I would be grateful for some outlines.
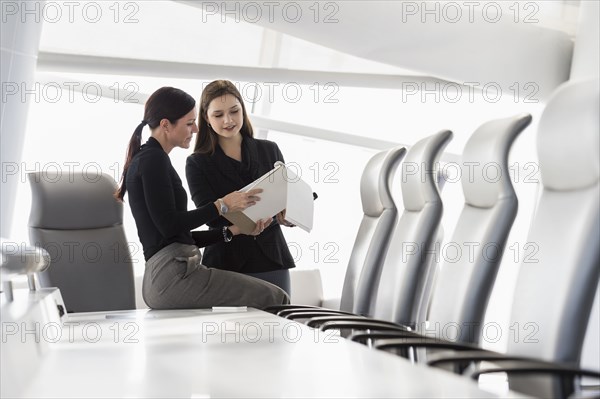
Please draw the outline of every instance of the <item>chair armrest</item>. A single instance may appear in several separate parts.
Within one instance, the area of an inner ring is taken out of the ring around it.
[[[430,366],[438,367],[448,363],[457,364],[465,364],[480,361],[512,360],[518,361],[519,360],[527,360],[526,358],[519,356],[512,356],[497,352],[494,352],[480,349],[478,350],[468,351],[463,351],[456,353],[444,353],[437,355],[433,355],[427,363]]]
[[[545,361],[529,359],[507,359],[501,358],[500,361],[505,364],[501,366],[481,369],[471,374],[471,377],[477,381],[480,375],[499,372],[525,374],[547,374],[565,377],[585,376],[600,379],[600,372],[591,370],[582,369],[578,367],[563,363],[554,363]]]
[[[518,359],[514,360],[506,358],[501,358],[493,361],[494,366],[476,371],[471,374],[471,378],[477,380],[482,374],[497,373],[508,373],[510,386],[510,377],[516,374],[521,378],[528,374],[536,377],[543,376],[552,377],[558,384],[552,390],[552,396],[561,397],[571,397],[575,389],[574,377],[590,377],[600,380],[600,373],[596,371],[581,369],[576,364],[559,363],[542,360],[532,359]],[[528,395],[537,396],[543,396],[548,394],[547,389],[536,387],[536,384],[524,384],[515,389]]]
[[[287,317],[291,314],[310,313],[336,314],[347,315],[355,315],[351,313],[338,310],[322,308],[301,308],[299,309],[285,309],[278,312],[277,311],[277,315],[281,317]]]
[[[376,332],[358,332],[352,334],[347,338],[355,342],[366,344],[368,339],[375,340],[395,338],[415,338],[420,337],[418,333],[406,330],[403,326],[397,326],[397,328],[390,327],[384,326],[379,327],[368,328],[369,330],[373,330]]]
[[[339,314],[341,315],[331,316],[315,317],[306,322],[306,325],[310,327],[316,328],[320,327],[324,323],[332,321],[363,321],[368,319],[364,316],[349,314]]]
[[[324,331],[331,329],[342,329],[365,330],[389,330],[410,331],[405,327],[392,322],[381,320],[362,318],[338,318],[335,320],[328,320],[322,323],[320,329]]]
[[[475,345],[455,342],[447,341],[423,336],[418,338],[406,338],[384,339],[374,344],[375,348],[384,350],[393,349],[420,348],[451,349],[461,351],[469,350],[471,351],[481,349]]]
[[[281,316],[291,320],[309,318],[314,318],[327,317],[348,315],[349,316],[354,316],[350,313],[343,312],[332,310],[330,311],[326,309],[318,309],[314,311],[311,311],[307,309],[307,311],[299,311],[288,313]]]
[[[290,304],[286,305],[274,305],[267,307],[261,310],[271,313],[276,314],[280,311],[291,309],[303,309],[307,308],[316,309],[320,309],[320,307],[308,305],[299,305]]]

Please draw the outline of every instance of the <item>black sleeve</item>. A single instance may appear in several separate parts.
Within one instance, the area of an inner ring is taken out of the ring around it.
[[[141,176],[144,195],[150,216],[153,222],[162,235],[166,237],[171,237],[179,234],[183,232],[188,232],[209,222],[215,219],[219,216],[215,205],[211,203],[197,209],[190,211],[177,209],[176,204],[173,183],[170,173],[172,167],[167,154],[161,154],[157,151],[157,155],[148,159],[141,166]]]
[[[218,199],[217,195],[211,188],[200,166],[191,156],[186,159],[186,177],[191,197],[195,205],[199,208],[209,203],[212,203]]]
[[[283,155],[279,148],[277,144],[273,142],[274,147],[276,154],[276,160],[285,163]]]
[[[192,236],[195,242],[195,245],[201,248],[220,242],[223,242],[224,239],[223,234],[221,229],[213,229],[209,230],[197,231],[192,231]]]

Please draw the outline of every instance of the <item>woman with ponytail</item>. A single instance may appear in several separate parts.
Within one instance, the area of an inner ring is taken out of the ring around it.
[[[126,193],[136,224],[146,262],[143,284],[143,298],[147,305],[152,309],[205,308],[216,306],[249,306],[259,308],[290,302],[288,296],[276,286],[248,276],[222,270],[208,268],[201,264],[201,254],[199,248],[229,239],[240,232],[234,225],[227,230],[190,231],[220,217],[220,203],[216,201],[191,211],[187,211],[187,194],[177,173],[171,163],[168,155],[174,147],[189,148],[193,133],[197,133],[195,99],[177,88],[163,87],[152,94],[145,104],[144,118],[136,128],[129,143],[122,179],[115,196],[119,200],[123,200]],[[232,192],[224,197],[232,210],[244,210],[260,199],[258,190],[252,190],[247,193]],[[145,144],[141,145],[142,131],[147,124],[152,134]],[[260,221],[254,234],[259,234],[271,220]]]

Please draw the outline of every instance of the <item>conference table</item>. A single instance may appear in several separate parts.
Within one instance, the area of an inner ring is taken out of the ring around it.
[[[20,389],[19,397],[172,397],[195,398],[231,397],[497,397],[493,393],[482,390],[470,379],[422,365],[415,365],[406,359],[341,338],[334,332],[323,332],[269,313],[250,308],[218,308],[201,310],[141,310],[66,314],[59,323],[54,322],[38,327],[38,335],[47,344],[37,366]]]

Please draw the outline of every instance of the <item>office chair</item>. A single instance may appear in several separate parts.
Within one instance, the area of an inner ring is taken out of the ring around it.
[[[462,255],[457,259],[445,260],[438,274],[430,308],[429,322],[440,326],[457,325],[459,332],[451,337],[454,342],[477,343],[479,338],[486,307],[500,263],[507,238],[517,213],[518,202],[508,171],[508,153],[517,135],[529,125],[532,116],[526,114],[488,122],[477,129],[464,147],[461,182],[465,199],[465,204],[450,242],[461,247]],[[351,329],[356,331],[349,338],[366,344],[367,340],[400,338],[424,339],[415,330],[423,331],[424,323],[414,324],[415,319],[404,319],[384,317],[379,320],[356,320],[341,317],[336,320],[329,320],[319,326],[322,330],[337,329]],[[394,292],[393,301],[402,306],[414,304],[413,293],[406,288],[414,283],[410,274],[405,274],[401,285],[389,288]],[[499,177],[491,178],[483,173],[490,164],[500,171]],[[479,247],[472,258],[466,245],[478,243]],[[359,330],[371,330],[366,333]]]
[[[361,179],[360,188],[361,200],[364,214],[357,233],[345,276],[339,311],[310,306],[287,305],[273,306],[264,310],[284,316],[289,313],[308,311],[312,312],[343,313],[348,313],[355,310],[368,314],[371,304],[375,297],[381,271],[381,266],[385,257],[393,228],[397,218],[397,209],[391,194],[393,178],[396,170],[406,151],[404,147],[399,146],[376,154],[370,159],[364,169]]]
[[[515,139],[532,122],[529,113],[512,117],[490,121],[477,128],[466,144],[463,152],[461,170],[461,183],[465,199],[465,203],[452,236],[448,242],[458,247],[462,254],[458,257],[444,260],[437,277],[428,319],[430,330],[437,328],[443,333],[452,330],[453,335],[446,337],[449,341],[475,344],[479,342],[486,308],[501,261],[506,242],[517,213],[518,201],[508,171],[508,156]],[[391,327],[388,323],[367,320],[354,324],[346,322],[327,323],[320,327],[324,330],[343,327],[358,330],[370,329],[370,333],[356,332],[351,336],[352,340],[365,343],[369,340],[376,340],[396,338],[414,338],[422,341],[427,338],[415,333],[413,326],[402,321]],[[494,167],[493,177],[485,172],[490,166]],[[433,340],[438,347],[441,336]],[[427,328],[419,328],[422,334]],[[386,332],[371,332],[384,329]],[[424,323],[416,327],[425,327]]]
[[[600,106],[598,79],[565,83],[550,99],[542,115],[538,129],[537,146],[543,188],[530,229],[527,242],[535,244],[537,251],[532,259],[521,264],[512,305],[510,325],[519,329],[520,335],[508,340],[507,354],[484,351],[458,353],[453,356],[443,355],[429,361],[430,365],[462,364],[484,360],[493,361],[501,366],[474,372],[473,377],[492,372],[508,372],[510,389],[532,395],[544,397],[558,396],[567,397],[575,390],[573,377],[577,375],[600,377],[599,372],[578,369],[585,333],[600,275],[600,218],[599,187],[600,167],[598,110]]]
[[[509,173],[508,155],[516,137],[530,124],[532,119],[529,113],[508,118],[490,121],[477,129],[466,144],[462,156],[463,161],[461,183],[465,199],[465,203],[450,241],[459,245],[462,251],[459,259],[446,259],[440,270],[432,300],[429,319],[442,326],[458,322],[461,331],[451,340],[462,342],[478,344],[486,309],[501,262],[507,240],[518,210],[518,200]],[[496,165],[492,174],[501,173],[497,178],[488,175],[486,167]],[[465,243],[476,244],[473,258]],[[472,169],[471,174],[468,165],[481,165]]]
[[[388,253],[383,261],[380,281],[375,302],[369,313],[378,319],[404,323],[413,327],[417,324],[422,305],[427,306],[422,297],[434,274],[432,269],[437,265],[435,251],[439,244],[439,227],[443,210],[443,206],[438,189],[437,161],[452,136],[451,131],[442,131],[436,134],[420,140],[411,147],[402,164],[402,174],[400,181],[402,199],[404,210],[394,228]],[[355,310],[354,315],[325,316],[311,318],[306,324],[312,327],[317,327],[324,323],[334,321],[365,320],[355,316],[361,314]]]
[[[116,187],[114,180],[106,174],[88,176],[85,172],[59,172],[58,173],[36,172],[27,175],[32,191],[32,205],[29,221],[29,233],[31,242],[45,249],[50,254],[52,266],[38,275],[41,287],[59,287],[68,312],[79,312],[135,309],[134,279],[131,256],[123,227],[123,204],[113,198]]]

